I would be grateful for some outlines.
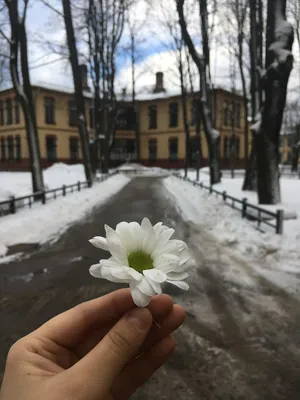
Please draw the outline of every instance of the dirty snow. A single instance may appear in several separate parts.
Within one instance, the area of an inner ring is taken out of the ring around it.
[[[130,179],[122,174],[118,174],[101,183],[95,184],[91,189],[87,189],[49,202],[45,205],[40,204],[35,206],[32,210],[24,209],[19,210],[16,214],[7,216],[0,218],[0,256],[4,256],[8,252],[8,247],[22,243],[37,243],[54,242],[75,222],[83,218],[90,212],[93,207],[101,205],[120,190],[128,183]]]
[[[172,196],[180,210],[182,217],[187,221],[206,231],[213,236],[218,244],[231,251],[246,261],[251,263],[257,272],[260,271],[262,275],[278,285],[291,288],[291,281],[295,275],[300,273],[300,252],[299,239],[300,231],[296,236],[286,235],[277,235],[274,233],[264,233],[257,231],[250,221],[241,218],[239,212],[224,205],[221,199],[209,194],[207,191],[194,186],[190,183],[182,181],[175,177],[170,177],[164,180],[165,187]],[[291,221],[285,221],[284,224],[291,223]],[[233,190],[232,194],[237,195]],[[201,242],[198,247],[201,248]],[[228,191],[228,187],[224,186]]]

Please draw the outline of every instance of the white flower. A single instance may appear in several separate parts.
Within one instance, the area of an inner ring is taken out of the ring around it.
[[[153,295],[162,293],[161,283],[168,282],[184,290],[188,290],[189,286],[184,280],[189,276],[188,271],[195,267],[195,262],[191,257],[185,242],[178,240],[169,240],[174,233],[174,229],[169,228],[160,222],[153,226],[148,218],[144,218],[141,225],[136,222],[127,223],[122,222],[118,224],[115,231],[105,224],[106,238],[100,237],[95,237],[89,241],[96,247],[110,252],[112,256],[108,259],[102,259],[99,263],[90,267],[90,272],[94,277],[106,279],[113,282],[126,283],[130,285],[131,292],[134,302],[137,306],[144,307],[148,305]]]

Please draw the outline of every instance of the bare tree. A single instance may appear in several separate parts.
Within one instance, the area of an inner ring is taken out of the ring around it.
[[[89,136],[87,128],[85,109],[85,103],[83,93],[83,88],[82,75],[78,60],[78,55],[74,30],[70,0],[62,0],[64,17],[70,61],[72,69],[75,93],[75,99],[77,111],[79,135],[80,136],[82,153],[86,179],[92,184],[93,175],[92,170],[89,149]]]
[[[44,190],[43,176],[42,173],[39,142],[36,119],[35,105],[30,78],[28,60],[28,49],[26,27],[26,18],[29,4],[29,0],[23,0],[21,9],[18,0],[5,0],[1,7],[2,11],[7,11],[9,20],[10,36],[1,29],[0,33],[7,42],[9,46],[9,61],[11,78],[17,98],[21,105],[25,121],[27,139],[30,158],[30,165],[32,180],[32,186],[33,192],[39,192]]]
[[[293,57],[291,51],[294,37],[292,25],[286,21],[286,0],[268,0],[266,40],[266,71],[262,74],[261,82],[264,93],[264,101],[261,113],[256,124],[252,126],[252,130],[255,134],[255,145],[257,157],[257,187],[259,204],[275,204],[280,202],[280,191],[278,167],[279,157],[279,138],[286,99],[288,79],[293,65]]]
[[[214,184],[220,181],[219,157],[218,152],[220,134],[213,128],[207,81],[209,61],[209,46],[207,28],[208,24],[207,23],[208,16],[207,15],[207,7],[206,0],[199,0],[199,8],[201,16],[202,40],[203,54],[199,54],[188,30],[184,14],[184,0],[176,0],[177,4],[177,10],[179,18],[179,22],[182,32],[182,37],[198,70],[200,81],[200,104],[199,111],[202,117],[206,139],[207,140],[209,157],[210,179],[211,184]]]
[[[100,0],[96,2],[93,0],[89,0],[86,23],[88,34],[88,39],[90,70],[94,88],[94,99],[96,114],[96,132],[103,130],[105,136],[103,154],[103,172],[108,172],[109,153],[114,144],[116,125],[118,114],[118,106],[117,97],[115,91],[116,65],[116,58],[121,37],[124,29],[125,21],[125,15],[128,4],[128,0]]]

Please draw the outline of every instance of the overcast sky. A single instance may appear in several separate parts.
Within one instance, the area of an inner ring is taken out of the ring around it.
[[[147,0],[152,7],[148,7],[146,0],[141,0],[135,7],[131,17],[139,25],[140,55],[137,67],[137,85],[139,90],[155,84],[155,72],[160,71],[164,72],[165,78],[165,86],[168,91],[173,92],[179,89],[178,73],[176,71],[176,55],[169,47],[170,38],[162,23],[166,13],[170,16],[173,12],[174,22],[177,18],[175,11],[175,0]],[[61,44],[65,43],[65,33],[62,19],[38,0],[32,0],[28,14],[27,27],[29,42],[29,54],[32,84],[49,84],[61,86],[72,87],[71,71],[67,61],[61,58],[45,45],[40,43],[42,39]],[[211,64],[212,80],[214,85],[229,88],[233,85],[233,81],[230,77],[230,64],[233,58],[229,56],[225,44],[218,44],[214,40],[211,50]],[[130,91],[131,85],[131,72],[129,62],[123,55],[118,58],[117,85],[118,91],[125,86]],[[300,59],[295,42],[294,46],[295,66],[289,82],[290,96],[297,93],[299,98],[300,76],[299,69]],[[199,37],[198,26],[195,27],[192,19],[196,12],[190,8],[190,28],[195,41]],[[222,32],[222,21],[216,19],[216,32],[221,34],[223,41],[227,39]],[[236,78],[234,83],[237,90],[241,88],[240,78],[237,66],[236,66]],[[61,8],[61,2],[52,0],[52,4],[57,8]],[[123,45],[127,39],[127,35],[125,31]],[[164,6],[163,10],[158,7],[162,2]]]

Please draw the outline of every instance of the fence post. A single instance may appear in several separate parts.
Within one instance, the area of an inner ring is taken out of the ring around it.
[[[227,192],[225,191],[224,190],[222,194],[223,196],[223,200],[225,203],[227,196]]]
[[[45,191],[43,191],[41,195],[42,197],[42,204],[44,205],[46,202],[46,198]]]
[[[62,190],[63,188],[63,196],[66,196],[66,185],[63,185]]]
[[[78,186],[78,191],[82,190],[81,189],[81,184],[79,180],[77,184]]]
[[[88,188],[91,188],[92,186],[92,181],[88,181]]]
[[[276,234],[283,234],[283,223],[284,211],[282,210],[277,210],[276,215]]]
[[[213,188],[211,184],[209,190],[210,194],[212,194],[213,190]]]
[[[10,211],[11,214],[15,214],[16,212],[15,197],[16,196],[11,196],[10,199],[10,203],[9,207]]]
[[[247,203],[247,198],[243,198],[242,201],[243,202],[242,205],[242,218],[245,218],[246,217]]]

